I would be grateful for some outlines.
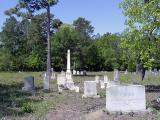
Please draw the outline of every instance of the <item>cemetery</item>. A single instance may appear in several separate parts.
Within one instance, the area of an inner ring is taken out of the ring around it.
[[[17,0],[11,1],[5,0],[0,5],[0,14],[1,18],[0,23],[0,120],[160,120],[160,23],[160,4],[159,0],[113,0],[109,1],[105,0],[100,1],[84,0],[77,1],[73,0]]]
[[[67,63],[67,70],[59,73],[57,72],[52,73],[55,77],[46,83],[46,73],[37,72],[33,72],[27,73],[28,72],[12,73],[0,73],[1,77],[0,76],[1,88],[0,96],[2,100],[0,112],[0,117],[3,119],[36,119],[59,120],[64,119],[73,120],[77,119],[80,120],[82,119],[87,120],[94,119],[98,120],[105,119],[145,119],[158,119],[160,114],[160,87],[155,85],[160,84],[160,73],[156,74],[152,73],[144,80],[146,81],[141,81],[140,75],[128,72],[127,74],[123,71],[114,70],[114,72],[87,72],[87,76],[74,76],[71,71],[70,66],[70,53],[68,49],[67,56],[68,56]],[[154,81],[151,81],[151,78],[154,78]],[[6,107],[10,105],[10,109]],[[30,77],[27,77],[29,73]],[[6,81],[3,80],[6,79]]]

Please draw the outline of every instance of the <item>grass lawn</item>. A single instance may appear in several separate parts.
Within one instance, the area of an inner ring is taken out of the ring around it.
[[[28,113],[32,113],[34,115],[39,117],[44,115],[48,110],[52,108],[58,103],[63,100],[63,96],[59,94],[53,89],[52,88],[50,92],[44,92],[42,89],[43,82],[40,76],[41,73],[39,72],[26,72],[20,73],[16,72],[18,73],[0,73],[0,119],[5,116],[13,117],[22,116],[28,115]],[[33,93],[29,93],[21,91],[21,90],[23,86],[23,78],[30,75],[34,76],[35,80],[35,86],[37,86],[36,90],[37,91]],[[55,85],[57,84],[52,84],[56,82],[52,80],[51,84]],[[55,88],[57,87],[55,86],[51,86]]]

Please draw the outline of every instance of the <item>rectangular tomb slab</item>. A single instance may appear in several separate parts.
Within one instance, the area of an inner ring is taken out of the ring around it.
[[[84,81],[84,96],[87,97],[96,97],[97,95],[97,85],[96,81]]]
[[[146,106],[145,91],[145,87],[141,85],[116,85],[118,86],[113,86],[106,89],[106,110],[110,112],[131,112],[146,111]]]

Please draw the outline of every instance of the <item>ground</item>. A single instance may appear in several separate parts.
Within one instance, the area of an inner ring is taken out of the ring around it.
[[[98,75],[107,74],[111,80],[113,73],[100,72],[102,73],[90,73],[90,76],[81,77],[79,76],[75,76],[74,79],[75,84],[80,87],[80,91],[81,92],[77,93],[73,91],[65,90],[61,94],[57,92],[56,85],[54,79],[51,83],[51,90],[47,92],[42,90],[41,82],[40,77],[40,73],[0,73],[7,79],[4,83],[4,78],[0,77],[1,84],[1,88],[0,95],[1,100],[0,119],[8,119],[12,120],[14,119],[19,120],[17,119],[24,120],[80,120],[156,120],[160,119],[160,110],[154,105],[155,101],[160,97],[160,93],[159,89],[160,81],[159,76],[157,76],[151,81],[153,77],[149,77],[144,81],[140,81],[139,76],[131,74],[125,75],[122,72],[121,78],[123,82],[133,83],[137,83],[146,85],[146,97],[147,107],[150,112],[144,113],[135,113],[131,112],[126,114],[122,113],[109,114],[109,113],[105,111],[105,90],[100,90],[98,85],[98,92],[101,97],[99,98],[82,98],[83,92],[83,81],[88,80],[94,80],[94,74]],[[24,76],[29,75],[27,74],[35,76],[35,78],[37,89],[35,93],[21,93],[20,89],[23,85],[22,86],[22,81]],[[8,76],[12,76],[11,78]],[[13,80],[16,79],[16,81]]]

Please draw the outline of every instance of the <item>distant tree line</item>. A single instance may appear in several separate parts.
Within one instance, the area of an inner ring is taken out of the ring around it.
[[[143,65],[146,69],[155,67],[160,68],[160,22],[158,18],[160,18],[160,14],[158,14],[159,6],[158,0],[152,0],[152,2],[144,2],[144,3],[140,0],[131,0],[124,0],[120,5],[124,13],[128,18],[126,22],[128,28],[121,33],[111,33],[107,32],[102,35],[94,35],[94,27],[92,26],[90,21],[82,17],[77,18],[72,24],[66,24],[62,21],[58,19],[55,19],[53,14],[51,14],[51,21],[50,25],[51,29],[50,33],[51,37],[51,66],[57,71],[66,69],[66,59],[67,49],[71,49],[71,69],[79,69],[91,71],[99,71],[104,70],[110,71],[114,69],[124,70],[127,69],[130,71],[136,71],[139,64]],[[2,29],[0,33],[0,71],[42,71],[46,70],[47,62],[47,26],[47,13],[41,13],[34,15],[29,18],[23,15],[20,21],[15,15],[10,15],[10,10],[5,13],[9,16],[4,23]]]

